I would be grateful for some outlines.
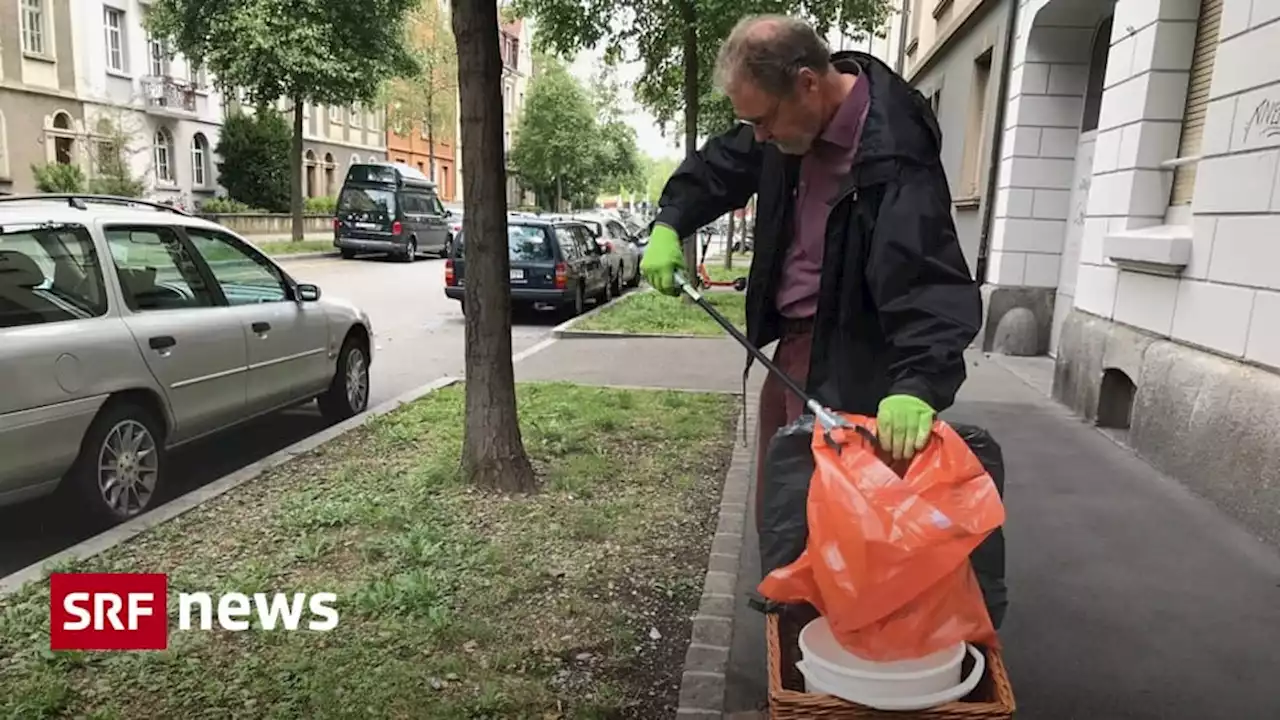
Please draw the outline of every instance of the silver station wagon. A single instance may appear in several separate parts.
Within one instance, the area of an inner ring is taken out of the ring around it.
[[[122,198],[80,195],[0,196],[0,506],[59,491],[88,515],[114,523],[146,511],[166,479],[166,451],[270,412],[316,400],[325,417],[337,422],[367,409],[373,332],[368,316],[352,304],[322,297],[317,286],[297,282],[282,267],[228,229],[161,204]]]

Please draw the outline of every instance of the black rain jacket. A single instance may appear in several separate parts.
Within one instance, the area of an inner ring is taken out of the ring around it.
[[[903,393],[919,398],[940,412],[951,406],[966,374],[963,352],[981,328],[981,296],[960,248],[951,214],[951,196],[940,158],[941,134],[928,101],[885,64],[870,55],[850,51],[831,57],[838,70],[860,73],[870,84],[870,104],[853,164],[835,196],[828,222],[807,390],[823,404],[839,411],[874,416],[884,396]],[[774,144],[756,142],[752,127],[743,124],[708,141],[700,151],[682,162],[663,189],[656,221],[671,226],[683,239],[729,211],[742,207],[757,193],[754,255],[747,287],[747,337],[759,349],[779,338],[780,318],[775,303],[782,265],[794,231],[794,201],[801,157],[784,155]]]

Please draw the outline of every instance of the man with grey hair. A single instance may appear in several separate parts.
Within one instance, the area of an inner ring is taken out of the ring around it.
[[[936,414],[950,406],[966,375],[963,353],[981,326],[981,298],[958,242],[951,214],[951,197],[939,155],[941,139],[936,120],[924,97],[878,59],[858,51],[833,54],[809,24],[789,17],[759,16],[742,19],[720,50],[716,77],[742,121],[686,159],[667,182],[641,267],[648,282],[661,292],[677,294],[673,272],[683,268],[682,239],[757,195],[755,247],[747,288],[747,337],[760,349],[777,340],[774,360],[822,402],[840,411],[876,417],[881,446],[896,458],[910,458],[925,445]],[[767,378],[760,396],[757,468],[774,433],[801,415],[804,408],[774,378]]]

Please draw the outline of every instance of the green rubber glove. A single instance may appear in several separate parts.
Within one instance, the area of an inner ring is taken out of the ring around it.
[[[675,283],[674,276],[675,270],[684,270],[684,257],[680,239],[675,230],[666,225],[655,224],[640,265],[640,270],[646,281],[659,292],[671,296],[679,295],[679,289]]]
[[[891,453],[895,461],[912,458],[927,442],[936,413],[927,403],[913,396],[899,394],[886,397],[879,404],[877,420],[877,432],[883,451]]]

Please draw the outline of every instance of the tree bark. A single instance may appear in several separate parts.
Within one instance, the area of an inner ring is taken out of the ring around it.
[[[699,74],[697,16],[693,0],[681,0],[681,15],[684,22],[683,53],[684,75],[685,127],[686,157],[695,154],[697,150],[699,99]],[[697,265],[698,246],[696,230],[693,238],[684,244],[685,264],[692,283],[698,285],[698,274],[694,270]]]
[[[434,183],[436,179],[435,168],[434,145],[434,91],[428,91],[426,98],[426,116],[423,121],[426,125],[428,145],[428,168],[429,170],[428,177]]]
[[[509,278],[501,105],[498,11],[496,3],[452,0],[452,24],[458,47],[462,147],[469,148],[464,156],[464,231],[467,237],[465,299],[465,384],[466,406],[462,468],[470,482],[481,487],[511,492],[534,491],[537,481],[522,441],[518,420],[512,357]]]
[[[303,138],[304,104],[300,98],[294,98],[293,117],[293,129],[291,171],[291,201],[292,241],[300,241],[304,240],[303,208]]]

